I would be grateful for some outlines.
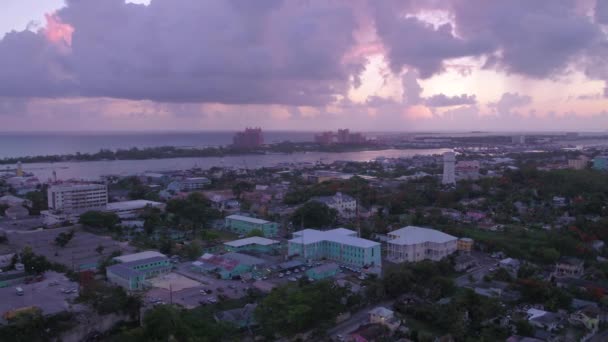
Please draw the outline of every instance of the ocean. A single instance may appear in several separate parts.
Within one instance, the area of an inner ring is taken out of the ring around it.
[[[46,133],[0,132],[0,158],[45,155],[57,155],[81,153],[94,153],[102,149],[126,149],[134,147],[140,148],[164,146],[187,147],[195,147],[218,146],[231,144],[235,132],[219,131],[212,132],[118,132],[114,133],[92,132],[60,132]],[[313,141],[315,132],[310,132],[264,131],[265,143],[271,143],[289,140],[294,142]]]

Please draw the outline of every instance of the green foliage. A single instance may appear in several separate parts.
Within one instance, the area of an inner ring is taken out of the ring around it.
[[[40,314],[34,315],[23,316],[10,324],[0,326],[0,341],[29,342],[43,342],[56,340],[61,333],[73,327],[75,321],[72,314],[68,312],[64,312],[44,317]]]
[[[264,234],[262,230],[256,228],[256,229],[251,230],[247,235],[247,237],[264,237]]]
[[[337,211],[320,202],[315,201],[311,201],[306,203],[295,211],[291,218],[291,221],[295,227],[300,227],[300,225],[309,228],[313,227],[316,228],[328,227],[335,223],[337,216]]]
[[[52,264],[43,256],[34,254],[30,247],[25,247],[21,253],[21,261],[24,265],[25,271],[29,274],[37,275],[43,273],[48,270],[52,268]]]
[[[328,280],[300,287],[296,286],[283,286],[275,289],[265,298],[259,304],[255,312],[255,316],[261,327],[263,333],[271,338],[278,334],[290,336],[296,333],[315,327],[319,327],[333,322],[337,315],[345,310],[345,306],[341,302],[341,298],[346,297],[346,290],[337,286]]]
[[[47,188],[45,184],[39,191],[35,191],[29,192],[25,195],[25,198],[31,201],[32,205],[29,210],[31,215],[40,215],[40,212],[48,209]]]
[[[404,264],[392,265],[387,268],[382,279],[370,281],[370,283],[377,282],[381,282],[382,290],[379,290],[376,286],[368,287],[368,290],[385,293],[387,297],[395,298],[405,293],[410,292],[435,300],[448,296],[454,292],[454,285],[452,280],[446,277],[453,272],[452,267],[448,261],[436,262],[431,262],[426,261],[413,264]]]
[[[80,224],[96,229],[100,229],[110,231],[115,231],[120,219],[115,213],[96,211],[87,211],[80,216],[79,221]]]
[[[211,207],[211,202],[200,193],[190,193],[186,199],[173,199],[168,202],[166,208],[167,212],[173,215],[174,222],[180,227],[184,229],[191,229],[195,234],[198,229],[203,228],[208,225],[210,220],[215,219],[220,217],[219,212]]]
[[[197,241],[192,241],[191,243],[187,244],[183,247],[182,252],[183,256],[187,258],[189,260],[194,260],[201,256],[203,250],[201,244]]]
[[[63,248],[71,241],[75,233],[73,229],[68,232],[62,232],[56,236],[55,240],[55,244],[60,247]]]
[[[148,311],[145,316],[143,322],[143,326],[125,332],[109,340],[116,342],[154,342],[177,341],[198,341],[203,342],[226,341],[239,341],[240,339],[235,336],[237,332],[236,328],[229,324],[225,323],[216,323],[210,310],[206,308],[199,308],[192,310],[183,310],[174,306],[166,305],[159,305]]]
[[[141,298],[127,294],[123,288],[116,286],[109,286],[102,282],[92,282],[81,290],[78,301],[84,302],[91,305],[99,314],[103,315],[113,313],[124,313],[129,314],[135,317],[137,315],[142,304]]]
[[[519,289],[522,295],[522,301],[529,303],[542,304],[550,311],[556,311],[560,309],[569,309],[573,298],[564,290],[546,282],[526,279],[519,281]]]
[[[255,187],[255,185],[251,183],[243,181],[241,181],[237,183],[231,188],[233,193],[237,199],[240,199],[242,193],[247,192],[253,191]]]
[[[289,204],[298,204],[306,202],[313,197],[322,196],[328,196],[333,195],[337,192],[342,192],[359,200],[362,205],[370,205],[376,202],[377,194],[375,189],[370,186],[368,182],[360,177],[352,177],[351,179],[338,181],[329,181],[317,184],[311,186],[307,185],[294,187],[284,196],[284,203]]]

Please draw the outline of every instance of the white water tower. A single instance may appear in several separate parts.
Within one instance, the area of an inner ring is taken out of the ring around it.
[[[447,184],[452,184],[452,185],[456,183],[455,174],[455,152],[445,152],[443,155],[443,173],[442,184],[449,185]]]

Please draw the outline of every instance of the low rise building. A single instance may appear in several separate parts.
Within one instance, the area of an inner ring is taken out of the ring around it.
[[[149,207],[158,208],[164,210],[166,204],[158,202],[146,200],[132,200],[128,201],[125,201],[108,203],[102,211],[115,213],[119,218],[124,219],[136,218],[143,212],[145,208]]]
[[[601,156],[596,156],[593,160],[593,169],[604,171],[608,170],[608,156],[606,155],[599,155]]]
[[[459,238],[457,242],[457,250],[462,253],[466,254],[470,254],[473,248],[474,242],[474,240],[470,238]]]
[[[324,259],[359,267],[372,266],[381,266],[381,252],[380,243],[357,237],[357,232],[343,228],[338,228],[326,231],[321,231],[313,229],[306,229],[293,233],[293,237],[288,243],[288,256],[299,256],[305,259],[317,260]]]
[[[232,251],[236,252],[243,251],[252,251],[256,252],[269,253],[278,249],[280,245],[279,241],[278,241],[256,236],[232,241],[224,243],[224,246],[227,251]]]
[[[390,331],[394,331],[401,325],[401,321],[396,317],[393,311],[384,307],[380,306],[373,309],[368,312],[369,322],[373,324],[379,324],[387,327]]]
[[[190,178],[186,178],[182,180],[172,181],[167,187],[167,189],[177,192],[184,191],[193,191],[202,189],[208,185],[212,183],[208,178],[204,177],[192,177]]]
[[[438,261],[457,251],[457,238],[439,231],[431,229],[412,226],[408,226],[391,232],[388,235],[390,239],[387,243],[387,259],[394,262],[418,262],[424,260]]]
[[[277,223],[251,217],[239,215],[230,215],[225,218],[225,228],[228,230],[238,234],[242,234],[246,235],[255,230],[260,230],[265,237],[272,237],[278,235],[278,225]]]
[[[328,263],[323,265],[311,268],[306,271],[307,277],[313,280],[319,280],[334,277],[339,273],[340,269],[338,264],[334,263]]]
[[[145,289],[148,285],[147,280],[159,275],[168,273],[172,270],[172,265],[169,259],[164,255],[160,253],[152,251],[149,251],[116,257],[113,260],[119,263],[106,268],[106,275],[109,282],[120,286],[130,291],[140,290]]]
[[[554,276],[559,278],[564,277],[578,278],[582,276],[584,272],[584,261],[573,257],[561,257],[556,264],[554,273],[553,274]]]
[[[311,201],[315,201],[320,202],[337,211],[340,217],[348,219],[356,217],[357,211],[357,201],[352,197],[347,195],[340,192],[338,192],[333,196],[312,197]]]
[[[475,180],[479,179],[480,175],[479,171],[480,169],[480,162],[475,160],[471,161],[458,161],[455,166],[455,174],[457,180]]]
[[[67,184],[65,185],[56,185],[49,187],[47,192],[48,206],[49,210],[58,210],[67,212],[88,210],[98,208],[104,208],[108,202],[108,195],[107,186],[103,184]]]
[[[575,170],[581,170],[586,169],[590,161],[589,157],[582,155],[575,159],[569,159],[568,162],[568,167]]]
[[[247,273],[254,273],[267,261],[241,253],[231,252],[223,255],[205,254],[196,261],[192,263],[192,269],[200,272],[213,273],[219,275],[221,279],[231,279],[237,277],[241,277]]]

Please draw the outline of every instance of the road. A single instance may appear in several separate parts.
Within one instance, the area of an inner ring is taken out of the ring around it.
[[[465,274],[455,279],[454,282],[456,286],[461,287],[465,286],[471,283],[469,279],[470,277],[474,277],[474,282],[481,280],[485,275],[489,273],[491,268],[494,268],[498,260],[492,258],[488,255],[483,253],[478,252],[474,252],[470,255],[476,259],[478,266],[470,270]]]
[[[339,334],[345,337],[349,333],[357,329],[361,325],[367,323],[368,319],[368,312],[372,309],[379,306],[383,306],[391,309],[393,305],[394,301],[386,301],[374,304],[366,307],[352,314],[350,318],[338,324],[332,328],[328,330],[327,334],[334,340],[337,340],[336,336]]]

